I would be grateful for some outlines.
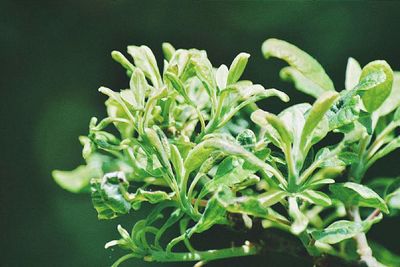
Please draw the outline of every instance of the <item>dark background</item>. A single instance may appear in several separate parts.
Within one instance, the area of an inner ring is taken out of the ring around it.
[[[260,51],[261,44],[266,38],[275,37],[290,41],[316,57],[333,79],[337,89],[343,88],[346,60],[351,55],[364,65],[375,59],[386,59],[394,69],[400,70],[399,2],[370,1],[286,2],[250,1],[166,1],[98,0],[30,1],[2,0],[0,4],[0,35],[1,141],[0,179],[1,266],[108,266],[120,255],[120,251],[105,250],[102,244],[117,237],[116,224],[121,221],[128,230],[132,225],[132,218],[139,218],[143,213],[133,214],[119,221],[99,221],[87,195],[74,195],[62,190],[53,181],[50,174],[52,169],[70,169],[81,163],[81,147],[76,136],[86,134],[90,116],[102,117],[106,113],[103,104],[105,97],[96,91],[102,84],[116,90],[127,86],[128,81],[121,67],[111,59],[110,52],[115,49],[124,52],[128,44],[147,44],[161,60],[161,42],[169,41],[176,47],[206,49],[213,65],[229,64],[237,53],[244,51],[252,55],[244,77],[269,87],[276,87],[291,95],[291,104],[313,100],[295,91],[290,84],[279,82],[278,72],[283,63],[276,60],[264,61]],[[208,266],[301,266],[310,266],[310,262],[283,255],[272,255],[216,262]],[[367,235],[399,253],[397,220],[386,218],[384,223],[375,226]],[[381,162],[368,173],[369,177],[399,175],[399,150]],[[198,239],[199,245],[212,248],[214,243],[230,239],[231,233],[216,229],[209,238]],[[263,107],[278,113],[284,106],[276,101],[267,100]],[[140,261],[128,261],[124,266],[168,266],[158,264],[151,265]],[[171,264],[170,266],[191,266],[191,264]]]

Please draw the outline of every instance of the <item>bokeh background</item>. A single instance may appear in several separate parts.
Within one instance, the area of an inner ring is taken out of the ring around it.
[[[206,49],[214,65],[229,64],[237,53],[244,51],[252,55],[244,76],[268,87],[275,87],[285,91],[291,96],[291,104],[313,100],[295,91],[290,84],[279,81],[278,72],[284,63],[274,60],[264,61],[260,51],[261,44],[266,38],[275,37],[287,40],[307,51],[321,62],[334,81],[337,88],[343,87],[346,62],[351,55],[364,64],[375,59],[386,59],[394,69],[400,70],[400,40],[398,30],[400,26],[400,2],[394,1],[295,1],[291,2],[267,1],[179,1],[86,0],[40,1],[2,0],[0,4],[0,67],[1,109],[0,216],[1,266],[108,266],[120,255],[120,251],[105,250],[102,244],[117,237],[116,224],[121,223],[129,229],[134,219],[144,215],[140,212],[117,221],[98,221],[88,195],[73,195],[59,188],[53,181],[50,174],[53,169],[71,169],[82,163],[80,145],[76,136],[86,134],[88,122],[91,116],[103,117],[105,113],[103,106],[105,98],[96,91],[101,84],[116,89],[127,87],[128,80],[123,71],[110,57],[110,52],[115,49],[124,52],[128,44],[145,44],[152,48],[157,57],[161,59],[161,43],[167,40],[177,47]],[[278,254],[265,256],[221,261],[208,266],[311,266],[309,261]],[[372,229],[368,235],[399,254],[399,220],[388,219]],[[400,153],[398,150],[367,173],[369,177],[399,175]],[[231,233],[218,229],[211,232],[211,238],[199,238],[196,242],[205,247],[230,238]],[[191,266],[191,264],[146,264],[140,261],[130,261],[121,266]],[[285,106],[270,100],[262,104],[264,108],[277,112]]]

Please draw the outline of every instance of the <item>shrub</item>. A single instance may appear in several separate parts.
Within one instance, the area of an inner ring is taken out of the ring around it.
[[[130,233],[118,224],[119,239],[106,243],[106,248],[117,246],[128,252],[113,265],[117,265],[130,258],[141,258],[147,261],[199,261],[198,265],[218,259],[259,254],[266,250],[264,239],[244,241],[244,245],[204,251],[199,251],[190,244],[191,236],[205,232],[216,224],[234,227],[239,224],[247,230],[261,224],[267,237],[271,227],[298,237],[307,252],[317,260],[327,254],[344,262],[361,260],[370,266],[388,265],[399,266],[399,258],[381,246],[366,240],[367,231],[386,216],[396,216],[400,207],[400,180],[395,178],[375,178],[369,185],[364,184],[364,175],[374,163],[400,146],[400,137],[394,132],[400,125],[400,76],[383,60],[373,61],[362,68],[355,59],[349,58],[346,73],[345,90],[335,90],[333,83],[320,64],[304,51],[282,40],[270,39],[263,42],[262,51],[265,58],[276,57],[289,63],[280,72],[281,79],[293,82],[297,89],[317,99],[313,104],[305,103],[293,105],[276,115],[258,108],[256,101],[274,97],[286,102],[290,99],[284,92],[240,79],[248,62],[249,54],[241,53],[234,59],[229,68],[225,65],[214,68],[204,51],[193,49],[175,49],[166,42],[162,46],[165,57],[162,74],[151,50],[145,46],[128,46],[128,53],[132,56],[134,64],[119,52],[112,52],[112,58],[121,64],[130,79],[129,88],[116,92],[102,86],[99,91],[109,97],[105,103],[108,116],[100,121],[96,118],[91,118],[88,136],[80,136],[85,164],[70,172],[53,171],[54,180],[62,187],[73,192],[90,192],[99,219],[111,219],[137,211],[145,201],[152,205],[146,218],[135,223]],[[340,134],[341,140],[333,145],[323,146],[321,142],[331,132]],[[166,240],[166,233],[175,227],[179,228],[180,234],[171,240]],[[176,251],[175,246],[182,242],[187,249]]]

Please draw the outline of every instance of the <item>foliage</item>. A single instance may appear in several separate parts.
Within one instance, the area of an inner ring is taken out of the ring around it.
[[[108,97],[106,104],[108,116],[100,121],[96,118],[91,118],[88,136],[80,138],[83,148],[83,156],[87,163],[70,172],[54,171],[53,176],[59,185],[72,192],[90,192],[99,219],[110,219],[137,211],[145,201],[152,206],[145,219],[136,222],[130,234],[119,225],[120,239],[106,243],[106,248],[116,246],[128,251],[114,266],[134,256],[149,261],[198,261],[202,263],[217,259],[258,254],[263,252],[263,240],[246,241],[243,246],[203,251],[196,250],[190,243],[192,236],[206,231],[217,224],[233,228],[236,222],[231,215],[238,214],[248,229],[260,220],[264,229],[277,228],[299,237],[308,253],[316,258],[327,253],[347,260],[351,257],[342,247],[354,237],[360,259],[375,267],[382,256],[386,265],[399,265],[398,256],[387,259],[390,252],[378,244],[373,244],[374,256],[364,234],[385,216],[398,215],[400,190],[398,178],[378,178],[368,185],[363,180],[366,172],[378,160],[400,147],[400,138],[395,131],[400,125],[400,74],[393,71],[385,61],[379,60],[367,64],[363,69],[353,57],[349,59],[346,71],[345,89],[339,92],[320,64],[312,57],[292,44],[276,39],[269,39],[261,46],[265,58],[276,57],[290,64],[279,72],[283,80],[292,81],[297,89],[316,98],[314,104],[304,103],[291,106],[276,115],[258,108],[256,102],[274,96],[287,103],[290,97],[277,89],[268,89],[241,78],[249,59],[249,53],[240,53],[229,66],[213,67],[205,51],[178,49],[167,43],[162,46],[165,57],[162,73],[151,50],[145,46],[128,46],[128,53],[133,57],[133,63],[120,52],[112,52],[112,58],[122,65],[130,79],[129,88],[117,92],[102,86],[99,91]],[[324,146],[322,141],[333,132],[343,137],[336,144]],[[167,234],[176,225],[181,233],[170,241]],[[187,251],[176,251],[175,246],[182,242]]]

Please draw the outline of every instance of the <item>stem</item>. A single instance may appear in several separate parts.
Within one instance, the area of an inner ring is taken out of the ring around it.
[[[369,267],[376,267],[383,266],[382,264],[378,262],[374,256],[372,255],[372,251],[368,244],[368,243],[365,232],[360,232],[362,233],[357,234],[354,238],[357,244],[358,250],[357,248],[357,252],[360,256],[360,259],[366,263]],[[359,212],[359,208],[354,206],[351,210],[351,215],[353,216],[353,220],[358,223],[362,222]]]
[[[227,258],[254,255],[260,251],[260,247],[253,244],[247,241],[244,245],[240,247],[236,247],[214,250],[200,251],[192,252],[180,252],[174,253],[172,252],[154,251],[151,255],[147,260],[151,261],[166,262],[189,261],[208,261]]]

